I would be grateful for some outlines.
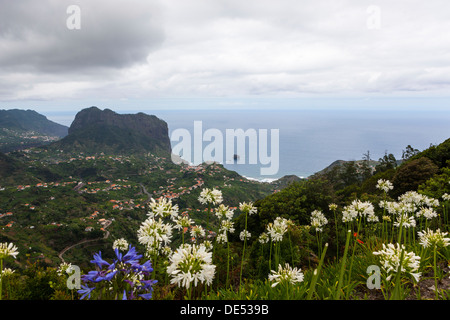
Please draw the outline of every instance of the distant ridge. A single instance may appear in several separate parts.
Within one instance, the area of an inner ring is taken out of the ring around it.
[[[68,133],[68,127],[54,122],[48,119],[43,115],[33,110],[28,110],[12,109],[10,110],[0,110],[0,128],[4,128],[12,130],[29,131],[34,131],[37,133],[53,136],[60,137],[60,138],[65,137]]]
[[[33,110],[28,110],[13,109],[9,110],[0,110],[0,152],[6,153],[29,148],[43,146],[60,139],[64,137],[68,134],[68,127],[49,120],[43,115]]]

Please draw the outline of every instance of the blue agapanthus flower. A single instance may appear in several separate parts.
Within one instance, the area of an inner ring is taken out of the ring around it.
[[[110,263],[103,259],[101,252],[94,254],[94,259],[89,262],[96,265],[96,270],[92,270],[81,277],[84,283],[78,293],[81,294],[81,299],[95,297],[103,299],[121,299],[125,300],[142,298],[143,299],[151,299],[153,290],[153,285],[158,281],[149,279],[153,271],[150,260],[145,261],[142,265],[139,260],[143,257],[137,253],[135,247],[129,246],[128,253],[122,254],[116,247],[114,261]],[[96,285],[90,288],[89,284]]]

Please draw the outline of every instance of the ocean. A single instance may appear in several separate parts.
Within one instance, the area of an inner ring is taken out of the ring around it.
[[[307,177],[323,169],[336,160],[361,160],[368,150],[372,160],[376,160],[391,152],[397,159],[401,159],[403,150],[409,145],[422,151],[432,144],[438,144],[450,138],[450,111],[444,110],[433,111],[419,110],[409,111],[397,109],[386,110],[348,109],[303,109],[301,110],[159,110],[139,111],[155,115],[168,123],[169,135],[173,138],[174,133],[190,133],[190,137],[186,135],[183,139],[188,139],[191,150],[184,148],[184,159],[195,164],[195,150],[200,152],[203,161],[208,160],[204,152],[209,147],[216,150],[223,144],[223,155],[218,151],[206,154],[215,155],[225,167],[246,177],[263,181],[270,181],[286,175],[296,175],[300,177]],[[245,152],[239,153],[235,147],[231,155],[225,147],[231,143],[238,144],[237,140],[227,139],[227,129],[236,132],[237,128],[256,135],[258,143],[252,144],[253,140],[245,139]],[[41,112],[51,120],[69,126],[77,111],[65,112]],[[181,139],[173,139],[171,148],[184,146]],[[213,133],[214,140],[207,140],[203,135],[208,132]],[[250,152],[255,156],[254,163],[250,163]],[[133,111],[115,111],[119,113],[136,113]],[[266,150],[260,151],[266,140]],[[264,173],[263,167],[269,172]],[[267,129],[266,136],[263,129]]]

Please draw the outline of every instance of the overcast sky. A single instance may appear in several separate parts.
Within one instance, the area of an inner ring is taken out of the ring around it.
[[[383,108],[383,103],[425,106],[431,102],[445,109],[450,86],[450,1],[446,0],[269,0],[69,0],[0,0],[0,110],[15,107],[41,109],[78,109],[94,105],[113,109],[223,107],[286,107],[313,105],[340,104],[372,101]],[[75,4],[80,11],[67,10]]]

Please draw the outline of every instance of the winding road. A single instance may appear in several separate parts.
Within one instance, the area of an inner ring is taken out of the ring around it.
[[[58,255],[58,256],[61,260],[63,264],[65,261],[63,257],[63,254],[67,251],[75,247],[76,246],[91,242],[94,242],[106,239],[109,237],[110,233],[110,232],[105,229],[112,223],[110,220],[105,221],[105,225],[103,227],[106,231],[103,237],[94,239],[86,239],[79,242],[73,245],[67,247],[62,250]]]
[[[63,257],[64,254],[69,250],[75,247],[86,243],[100,241],[100,240],[104,240],[108,238],[110,234],[110,232],[106,230],[108,226],[113,222],[109,220],[106,220],[105,224],[103,227],[106,231],[103,237],[94,239],[86,239],[65,248],[58,254],[58,256],[61,260],[63,264],[65,261]],[[142,193],[146,194],[148,198],[142,203],[145,204],[152,200],[152,195],[150,194],[142,183],[140,183],[140,185],[142,189]]]

